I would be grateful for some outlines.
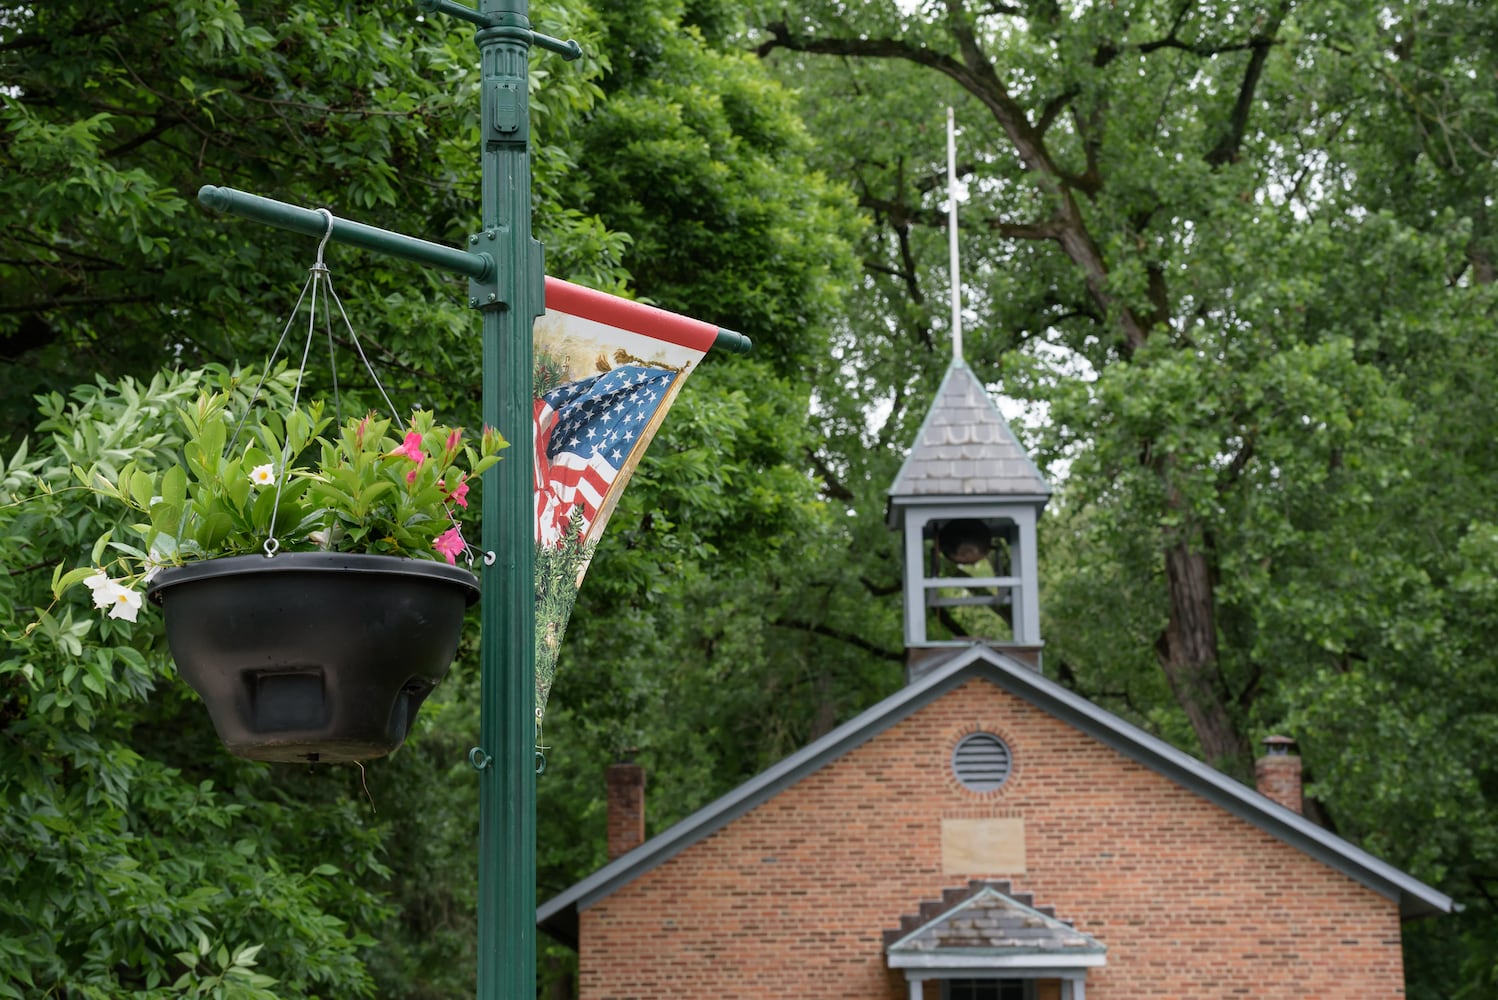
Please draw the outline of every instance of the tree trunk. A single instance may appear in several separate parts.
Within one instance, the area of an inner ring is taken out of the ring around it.
[[[1186,713],[1209,763],[1230,774],[1246,774],[1251,759],[1248,744],[1238,731],[1228,710],[1228,697],[1218,658],[1214,588],[1206,554],[1193,548],[1189,541],[1181,540],[1169,545],[1164,552],[1169,599],[1168,624],[1157,645],[1157,654],[1178,703]]]

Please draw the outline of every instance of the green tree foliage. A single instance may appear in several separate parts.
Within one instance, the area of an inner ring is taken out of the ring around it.
[[[31,390],[70,386],[80,372],[131,373],[169,362],[186,365],[264,358],[281,329],[313,250],[308,239],[205,213],[193,197],[202,184],[226,185],[335,212],[432,240],[458,244],[476,221],[478,79],[471,28],[446,18],[420,22],[414,9],[366,10],[330,0],[193,0],[165,5],[134,0],[108,7],[68,1],[9,7],[0,17],[0,187],[8,222],[0,239],[0,352],[8,359],[3,386],[8,428],[22,427]],[[404,402],[477,407],[472,349],[456,344],[471,334],[468,311],[455,307],[460,282],[451,276],[335,247],[329,258],[358,330],[375,344],[382,377]],[[542,154],[537,157],[538,234],[563,249],[564,273],[598,284],[613,280],[622,238],[549,196],[573,163],[553,137],[596,100],[596,62],[571,68],[550,86],[554,56],[537,53],[532,82],[549,85],[531,108]],[[537,11],[555,30],[591,40],[579,11],[562,1]],[[347,367],[355,392],[369,381],[356,364]]]
[[[52,606],[29,642],[8,636],[0,669],[1,825],[0,988],[21,995],[447,996],[472,994],[476,788],[464,756],[478,729],[473,647],[426,707],[407,749],[368,768],[305,773],[238,762],[221,752],[197,700],[175,679],[157,633],[141,628],[128,640],[72,599],[54,605],[47,578],[55,564],[84,565],[102,516],[85,493],[62,492],[74,466],[172,463],[178,455],[166,416],[223,362],[259,363],[285,323],[313,242],[203,211],[192,198],[201,183],[228,185],[447,243],[459,243],[477,215],[477,78],[471,29],[413,11],[319,0],[194,0],[168,5],[134,1],[102,6],[70,2],[10,6],[0,13],[0,340],[6,501],[51,486],[53,494],[0,512],[7,566],[0,610],[19,623]],[[749,334],[763,347],[757,359],[708,364],[693,378],[620,511],[586,586],[546,728],[552,767],[542,782],[542,878],[563,885],[588,870],[602,763],[625,744],[688,766],[659,784],[663,818],[685,811],[869,697],[866,664],[849,654],[824,662],[830,634],[868,635],[832,566],[848,544],[803,468],[815,443],[804,421],[813,379],[856,225],[849,201],[807,165],[813,147],[788,97],[753,59],[724,45],[737,27],[733,7],[587,6],[561,1],[533,8],[537,28],[584,43],[580,65],[537,54],[531,66],[538,236],[547,243],[548,273],[650,300]],[[397,405],[422,404],[454,422],[476,423],[478,346],[460,280],[334,246],[328,259],[353,323]],[[377,401],[371,384],[340,337],[338,371],[346,409]],[[313,388],[328,387],[327,366],[313,362]],[[892,650],[894,634],[864,644]]]
[[[1492,576],[1492,420],[1493,234],[1490,221],[1497,112],[1486,5],[1256,2],[973,3],[949,0],[914,7],[808,3],[766,14],[754,44],[806,92],[805,107],[830,174],[848,180],[876,224],[862,245],[865,271],[840,348],[855,360],[821,460],[829,469],[889,467],[890,458],[850,459],[861,413],[880,402],[892,413],[874,444],[903,447],[945,362],[946,246],[942,103],[958,108],[968,358],[988,381],[1032,405],[1035,454],[1064,484],[1044,527],[1047,659],[1066,681],[1243,776],[1256,738],[1285,727],[1302,742],[1317,818],[1452,892],[1468,910],[1410,931],[1411,995],[1480,995],[1492,988],[1495,960],[1492,849],[1495,673],[1485,581]]]

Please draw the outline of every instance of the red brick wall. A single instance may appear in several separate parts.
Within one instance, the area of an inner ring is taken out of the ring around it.
[[[905,1000],[904,976],[885,967],[881,935],[920,903],[972,878],[1006,879],[1108,946],[1107,967],[1088,972],[1088,1000],[1230,997],[1369,1000],[1404,996],[1397,905],[987,682],[972,680],[580,913],[582,1000],[669,998],[841,998]],[[1026,870],[942,873],[939,824],[942,817],[1018,816],[1026,822]],[[981,729],[999,734],[1011,746],[1014,773],[1000,790],[980,795],[961,788],[949,771],[950,750],[963,735]]]

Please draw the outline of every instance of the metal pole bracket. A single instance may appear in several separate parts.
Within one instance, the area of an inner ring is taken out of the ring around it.
[[[509,305],[500,286],[499,269],[496,265],[495,251],[500,235],[498,230],[491,228],[469,236],[467,250],[470,257],[482,259],[486,265],[479,276],[470,276],[469,287],[469,305],[474,308],[483,309]]]
[[[451,0],[417,0],[418,9],[427,14],[442,13],[470,23],[482,29],[503,25],[523,23],[524,19],[516,19],[506,14],[494,14],[482,12]],[[560,55],[568,62],[580,58],[584,51],[576,40],[563,40],[537,32],[530,31],[527,26],[528,43]]]

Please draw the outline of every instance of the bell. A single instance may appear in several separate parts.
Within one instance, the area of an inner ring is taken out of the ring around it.
[[[959,519],[943,523],[937,530],[937,542],[939,550],[951,561],[960,565],[971,565],[985,558],[992,550],[992,540],[991,533],[983,521],[975,519]]]

